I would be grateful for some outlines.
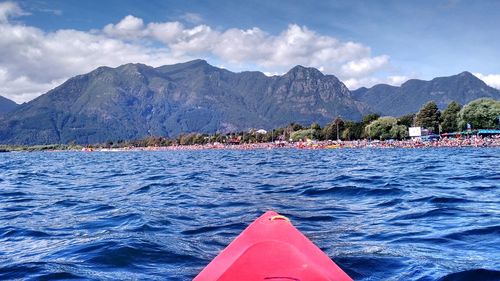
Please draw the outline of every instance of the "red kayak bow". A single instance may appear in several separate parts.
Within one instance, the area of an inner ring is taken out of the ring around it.
[[[194,281],[274,281],[320,281],[325,280],[336,281],[345,281],[353,280],[323,252],[291,224],[287,218],[272,211],[268,211],[252,223],[195,277]]]

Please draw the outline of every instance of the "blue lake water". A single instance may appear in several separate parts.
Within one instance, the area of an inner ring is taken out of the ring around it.
[[[289,217],[294,224],[350,275],[357,280],[500,280],[500,149],[496,148],[443,149],[273,150],[241,151],[224,150],[212,151],[114,152],[0,153],[0,279],[43,280],[79,278],[89,280],[190,280],[221,250],[251,222],[267,210],[275,210]]]

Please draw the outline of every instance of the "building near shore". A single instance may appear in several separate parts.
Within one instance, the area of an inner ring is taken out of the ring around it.
[[[448,137],[457,138],[475,136],[491,136],[500,135],[500,130],[494,129],[481,129],[479,130],[470,130],[458,132],[445,133],[441,134],[441,137]]]

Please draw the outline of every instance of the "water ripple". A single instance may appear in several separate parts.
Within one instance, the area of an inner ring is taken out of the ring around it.
[[[193,278],[207,263],[251,222],[266,210],[273,209],[285,215],[349,274],[357,280],[500,280],[500,225],[499,150],[494,148],[469,149],[374,150],[368,149],[318,150],[312,151],[288,149],[265,151],[187,151],[96,153],[65,152],[61,153],[0,153],[0,279],[43,280],[65,279],[104,280],[188,280]]]

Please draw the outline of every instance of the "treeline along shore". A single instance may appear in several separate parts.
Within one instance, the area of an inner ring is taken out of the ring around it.
[[[464,146],[485,147],[495,147],[500,146],[500,138],[498,134],[500,115],[500,102],[492,99],[478,99],[463,106],[453,101],[441,112],[433,101],[429,102],[422,107],[419,112],[398,117],[384,116],[373,114],[366,115],[360,122],[344,120],[339,116],[323,127],[316,123],[305,126],[301,124],[292,123],[287,126],[270,130],[258,129],[252,129],[247,131],[209,134],[192,133],[182,134],[175,138],[170,138],[159,136],[152,136],[137,140],[128,140],[110,141],[99,144],[79,145],[74,143],[30,146],[0,145],[0,152],[14,151],[73,150],[153,150],[166,149],[170,150],[189,149],[219,149],[223,148],[246,149],[273,148],[340,148],[385,147],[459,147]],[[409,138],[409,127],[419,126],[426,131],[428,136],[420,138]]]

